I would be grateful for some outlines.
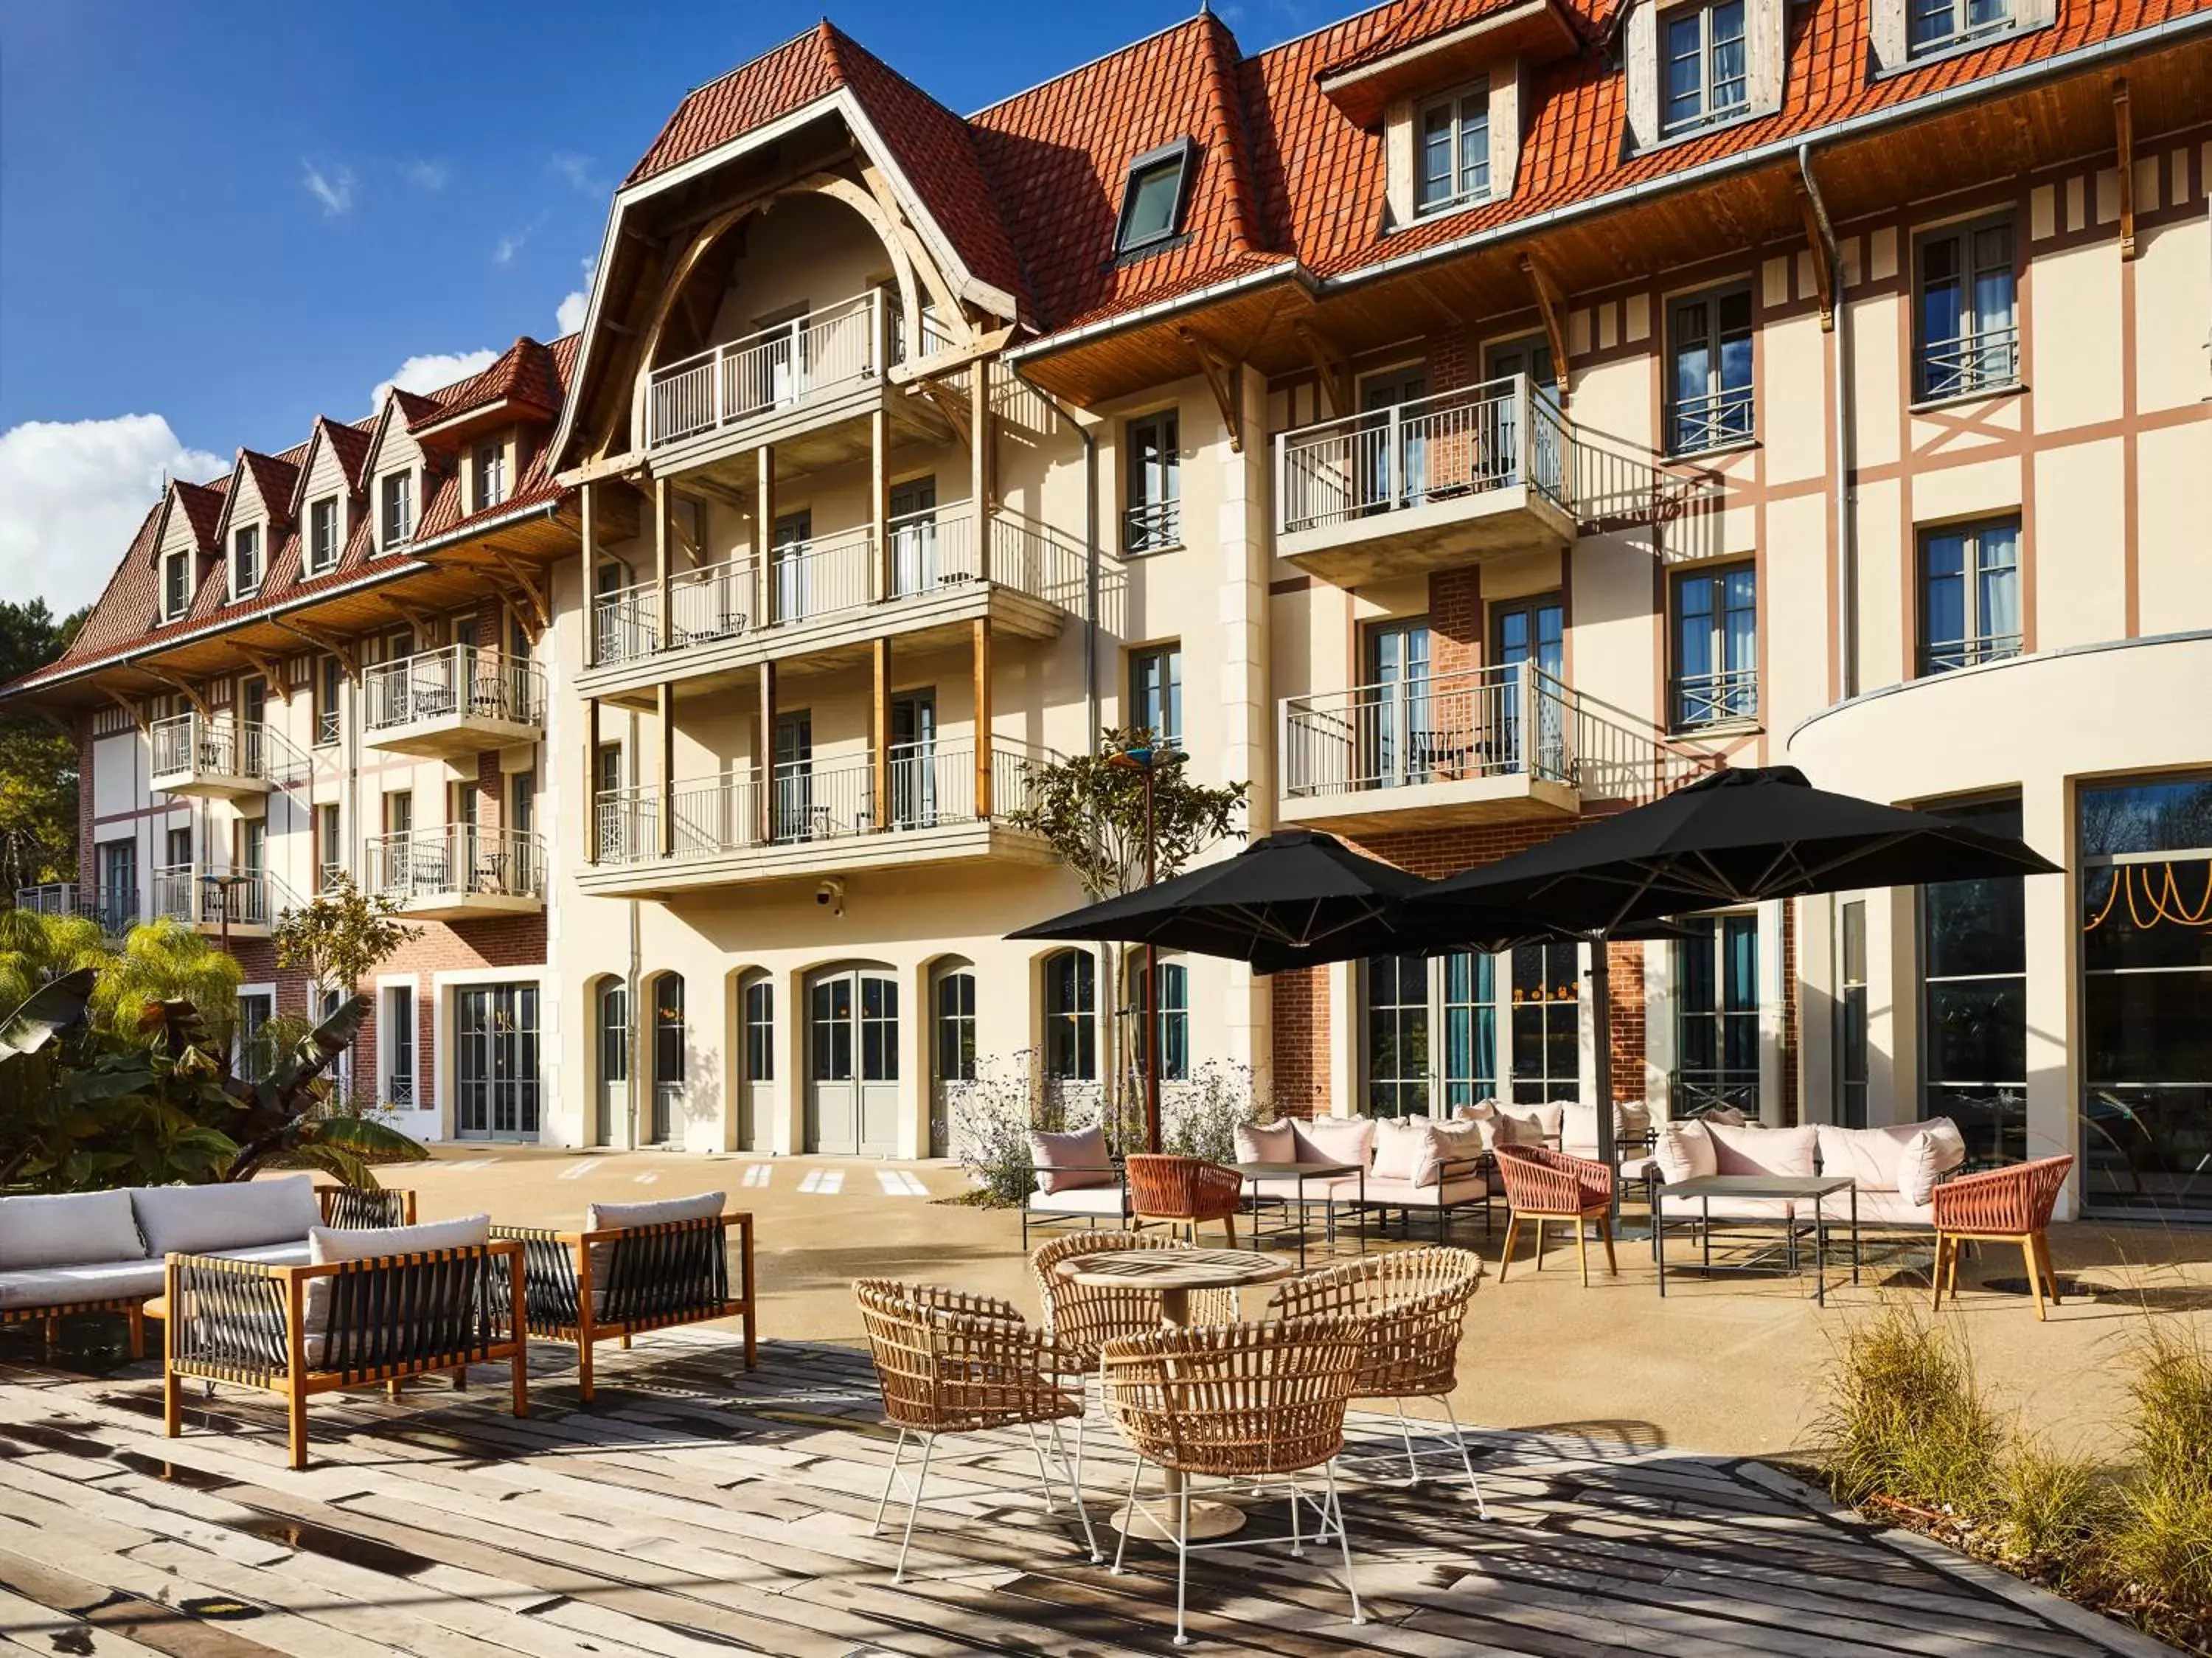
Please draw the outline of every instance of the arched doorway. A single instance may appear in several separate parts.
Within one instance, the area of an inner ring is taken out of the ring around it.
[[[892,970],[878,963],[842,963],[810,975],[807,995],[805,1150],[813,1152],[891,1155],[896,1150],[899,1058],[899,984]]]
[[[954,1098],[962,1085],[974,1082],[976,1075],[976,976],[973,963],[957,957],[939,964],[932,980],[930,1039],[931,1081],[927,1155],[940,1158],[952,1155],[951,1114]]]
[[[686,1085],[685,987],[682,974],[665,972],[651,981],[649,1000],[652,1016],[652,1095],[650,1118],[645,1143],[662,1145],[674,1138],[684,1106]]]

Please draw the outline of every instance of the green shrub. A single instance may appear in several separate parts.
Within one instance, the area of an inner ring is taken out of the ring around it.
[[[2121,1492],[2120,1510],[2107,1544],[2112,1572],[2125,1584],[2127,1596],[2171,1612],[2171,1619],[2148,1612],[2146,1620],[2162,1631],[2201,1638],[2212,1630],[2212,1356],[2201,1332],[2172,1320],[2154,1320],[2136,1344],[2130,1393],[2135,1406],[2130,1430],[2135,1470]]]
[[[1982,1398],[1969,1356],[1956,1338],[1911,1303],[1893,1300],[1842,1336],[1818,1426],[1832,1487],[1840,1499],[1856,1504],[1879,1496],[1961,1516],[1988,1513],[2005,1436],[2004,1425]]]
[[[2095,1576],[2100,1540],[2113,1521],[2119,1504],[2112,1482],[2092,1460],[2058,1454],[2042,1439],[2024,1436],[2005,1448],[1996,1465],[1993,1497],[1996,1534],[2003,1557],[2024,1571],[2065,1585],[2084,1582]]]

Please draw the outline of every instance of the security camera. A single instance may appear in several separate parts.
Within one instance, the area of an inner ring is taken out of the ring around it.
[[[842,879],[830,878],[820,881],[816,888],[815,899],[818,905],[830,907],[834,915],[842,916],[844,896],[844,884]]]

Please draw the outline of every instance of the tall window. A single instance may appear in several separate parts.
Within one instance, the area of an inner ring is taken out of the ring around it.
[[[191,599],[190,565],[191,554],[187,552],[175,552],[165,556],[163,571],[163,619],[173,621],[184,616]]]
[[[410,472],[399,472],[386,475],[380,481],[380,547],[387,552],[404,546],[411,536],[414,521],[412,478]]]
[[[2081,873],[2081,1067],[2084,1084],[2082,1156],[2085,1203],[2104,1209],[2161,1211],[2197,1220],[2212,1215],[2212,777],[2130,780],[2081,791],[2078,802]]]
[[[343,869],[343,851],[341,833],[340,807],[336,803],[320,803],[315,807],[317,878],[319,890],[327,889]]]
[[[627,986],[618,979],[610,979],[604,984],[599,995],[598,1038],[599,1081],[604,1084],[627,1082],[629,1072],[629,1017]]]
[[[506,446],[501,442],[493,442],[477,446],[473,457],[474,490],[472,510],[481,510],[504,503],[507,494]]]
[[[1189,1071],[1188,969],[1182,961],[1162,960],[1156,963],[1153,1009],[1158,1033],[1161,1078],[1164,1081],[1187,1080]],[[1151,1064],[1152,1049],[1145,1034],[1143,1012],[1143,952],[1135,950],[1131,956],[1129,994],[1140,1075]]]
[[[2011,877],[1926,885],[1920,896],[1923,1019],[1922,1117],[1948,1116],[1959,1124],[1972,1158],[1982,1162],[2018,1161],[2025,1156],[2026,986],[2023,877]],[[1942,817],[1992,833],[2018,837],[2022,823],[2017,799],[1937,809]]]
[[[276,1013],[273,993],[264,991],[244,992],[238,997],[234,1045],[237,1069],[246,1078],[258,1079],[271,1070],[276,1057],[264,1029]]]
[[[343,666],[336,655],[325,655],[317,659],[315,687],[313,742],[319,747],[333,746],[339,741],[342,724]]]
[[[945,1082],[973,1082],[976,1074],[976,1046],[975,977],[972,969],[963,968],[944,972],[936,983],[934,1046],[938,1080]]]
[[[2010,387],[2017,382],[2019,354],[2013,226],[2008,219],[1934,232],[1921,237],[1917,248],[1916,375],[1917,398],[1929,401]]]
[[[1370,1115],[1386,1117],[1428,1114],[1430,1105],[1430,1003],[1426,961],[1418,955],[1373,957],[1366,964],[1367,1111]]]
[[[742,991],[742,1017],[747,1080],[756,1083],[774,1080],[774,987],[772,980],[764,974],[747,981]]]
[[[1931,674],[2018,655],[2022,646],[2018,520],[2010,519],[1975,525],[1947,527],[1922,533],[1921,674]]]
[[[323,574],[336,567],[341,549],[339,539],[339,502],[336,497],[318,500],[310,505],[307,569],[309,575]]]
[[[1752,300],[1748,288],[1678,300],[1670,309],[1670,347],[1673,405],[1670,424],[1670,445],[1673,454],[1692,453],[1748,440],[1754,433]]]
[[[232,555],[232,597],[238,600],[258,592],[262,579],[262,565],[260,529],[258,526],[246,526],[234,532]]]
[[[416,1028],[415,995],[411,985],[392,985],[385,991],[384,1018],[386,1067],[381,1101],[393,1108],[411,1109],[415,1105]]]
[[[1498,1037],[1495,987],[1496,957],[1455,952],[1428,960],[1418,956],[1372,958],[1365,963],[1364,1075],[1367,1080],[1367,1110],[1376,1115],[1444,1113],[1455,1106],[1492,1097],[1497,1090]]]
[[[2014,21],[2014,0],[1907,0],[1907,54],[1916,56],[1967,43],[2010,27]]]
[[[1058,1080],[1090,1082],[1097,1079],[1096,959],[1088,952],[1069,949],[1056,953],[1044,962],[1044,1042],[1047,1076]]]
[[[1677,1064],[1672,1094],[1674,1114],[1687,1117],[1715,1106],[1731,1106],[1755,1118],[1759,1106],[1759,1049],[1758,917],[1753,912],[1698,918],[1686,923],[1698,936],[1679,941],[1674,945]]]
[[[1123,545],[1125,552],[1139,553],[1179,545],[1181,539],[1179,486],[1179,418],[1174,411],[1166,411],[1129,422],[1125,429],[1127,469]]]
[[[669,1137],[674,1130],[675,1113],[672,1107],[681,1095],[687,1078],[685,984],[682,975],[666,972],[654,979],[651,990],[653,1024],[653,1078],[656,1096],[656,1114],[652,1137],[657,1142]]]
[[[1746,0],[1708,0],[1708,3],[1682,7],[1667,15],[1663,28],[1662,133],[1669,136],[1724,119],[1747,111],[1749,103],[1745,37]]]
[[[1150,732],[1157,741],[1168,747],[1180,747],[1182,736],[1181,666],[1180,646],[1168,645],[1133,651],[1130,655],[1131,699],[1127,724]]]
[[[1675,664],[1672,717],[1675,728],[1682,730],[1754,717],[1758,715],[1756,582],[1754,566],[1744,565],[1721,571],[1683,575],[1674,582]]]
[[[516,835],[528,835],[534,831],[535,802],[537,785],[535,771],[532,770],[514,773],[509,786],[509,803],[507,826]]]
[[[1837,1010],[1838,1121],[1842,1127],[1867,1127],[1869,1082],[1869,994],[1865,901],[1858,899],[1839,905],[1838,948],[1840,995]]]
[[[1577,1099],[1580,1092],[1580,972],[1578,947],[1571,942],[1519,946],[1511,952],[1511,1096],[1518,1102]]]
[[[1419,150],[1416,206],[1417,214],[1429,214],[1453,210],[1486,198],[1490,190],[1490,154],[1487,84],[1483,83],[1425,106],[1419,114]]]

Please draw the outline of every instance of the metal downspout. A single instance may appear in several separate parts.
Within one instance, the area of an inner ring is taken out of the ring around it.
[[[1856,552],[1852,540],[1852,470],[1854,453],[1850,426],[1850,336],[1841,252],[1813,167],[1812,145],[1802,143],[1797,149],[1798,164],[1830,273],[1836,365],[1830,414],[1832,460],[1835,485],[1832,505],[1837,552],[1835,593],[1835,631],[1839,675],[1839,701],[1856,694]]]

